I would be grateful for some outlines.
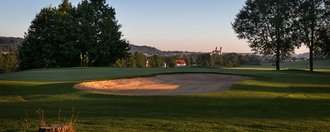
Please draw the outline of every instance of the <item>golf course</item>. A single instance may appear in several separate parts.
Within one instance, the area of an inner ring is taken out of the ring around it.
[[[2,0],[0,4],[0,44],[0,132],[208,132],[330,132],[330,0],[152,0]]]
[[[106,68],[79,68],[57,68],[28,70],[17,72],[0,74],[0,131],[23,131],[24,124],[28,124],[27,131],[36,131],[40,122],[36,111],[41,108],[44,112],[45,123],[50,124],[65,123],[70,121],[73,107],[77,117],[74,126],[77,131],[195,131],[330,131],[330,73],[326,64],[321,69],[316,66],[316,72],[286,68],[280,71],[276,71],[272,68],[260,66],[248,66],[233,68]],[[163,74],[193,74],[193,73],[233,75],[243,76],[248,78],[237,82],[227,90],[216,92],[200,94],[176,95],[130,95],[114,94],[110,92],[75,89],[73,85],[84,82],[140,77],[151,77]]]

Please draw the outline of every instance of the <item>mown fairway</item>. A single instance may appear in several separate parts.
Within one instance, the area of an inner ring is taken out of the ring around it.
[[[73,105],[79,113],[77,127],[78,131],[154,131],[158,130],[171,131],[219,131],[223,130],[236,131],[330,131],[330,72],[324,72],[310,73],[306,71],[293,70],[277,71],[271,71],[266,68],[206,69],[201,68],[153,69],[125,69],[103,68],[64,68],[60,69],[49,69],[31,70],[6,74],[0,74],[0,131],[18,131],[23,129],[21,124],[26,110],[29,118],[34,124],[38,124],[36,111],[39,107],[45,110],[46,120],[50,123],[57,123],[59,110],[61,107],[61,117],[69,118]],[[171,73],[174,72],[213,72],[251,76],[256,78],[239,82],[230,90],[224,92],[200,95],[178,96],[127,96],[76,90],[72,88],[73,84],[86,80],[97,80],[141,76],[148,76],[163,73]],[[37,126],[33,126],[29,129],[36,132]]]

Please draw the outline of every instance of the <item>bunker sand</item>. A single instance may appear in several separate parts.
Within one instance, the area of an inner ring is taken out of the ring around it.
[[[239,76],[218,74],[168,74],[166,75],[159,75],[152,77],[140,77],[128,79],[121,79],[101,81],[85,82],[72,86],[77,89],[100,91],[108,92],[116,94],[133,95],[178,95],[201,94],[223,91],[229,89],[236,82],[241,80],[250,79],[250,77]]]

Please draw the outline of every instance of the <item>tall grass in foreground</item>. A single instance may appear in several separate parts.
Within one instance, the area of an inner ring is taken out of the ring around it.
[[[25,108],[25,113],[21,123],[23,132],[25,132],[32,129],[34,130],[39,129],[39,132],[46,132],[50,131],[55,132],[74,132],[77,121],[77,120],[79,113],[75,111],[75,109],[76,108],[72,107],[71,115],[68,117],[61,117],[61,108],[60,106],[58,113],[58,120],[56,121],[48,121],[46,120],[45,111],[41,108],[37,109],[36,112],[38,117],[36,118],[38,119],[30,119],[26,109]]]

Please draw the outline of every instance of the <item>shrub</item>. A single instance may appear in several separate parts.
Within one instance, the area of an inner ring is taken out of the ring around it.
[[[19,63],[17,57],[15,53],[6,53],[0,52],[0,72],[13,72],[18,70],[19,68]]]

